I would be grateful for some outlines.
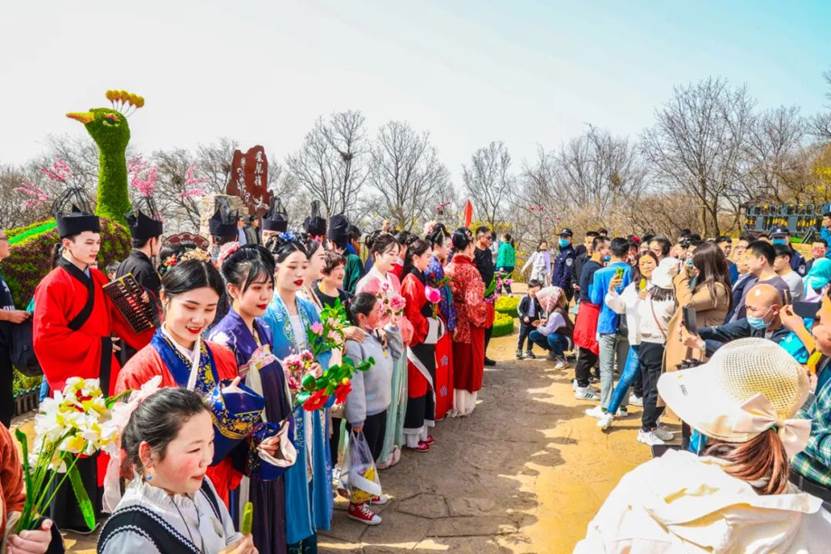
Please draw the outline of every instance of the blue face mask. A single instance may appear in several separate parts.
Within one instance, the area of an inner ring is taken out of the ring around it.
[[[767,324],[763,318],[748,315],[746,319],[748,323],[753,329],[758,330],[763,330],[767,328]]]
[[[560,238],[558,242],[559,246],[561,249],[566,247],[570,244],[568,240],[566,239]]]
[[[788,243],[787,239],[781,238],[774,238],[776,239],[772,239],[772,244],[775,245],[787,245]]]
[[[602,258],[603,263],[604,262],[609,262],[611,260],[611,256],[609,255],[607,255]]]

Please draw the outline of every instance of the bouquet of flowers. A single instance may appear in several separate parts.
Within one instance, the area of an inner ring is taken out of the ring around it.
[[[384,282],[381,286],[376,296],[378,301],[382,302],[384,310],[385,316],[389,318],[395,324],[403,313],[407,301],[400,295],[391,289],[389,283]]]
[[[292,354],[282,360],[282,364],[285,374],[288,387],[293,400],[297,395],[302,389],[302,383],[306,375],[312,375],[312,371],[315,360],[314,356],[309,350],[305,350],[298,354]]]
[[[323,352],[339,349],[343,347],[345,340],[345,328],[350,325],[345,308],[338,298],[333,305],[324,307],[320,315],[321,322],[314,323],[307,331],[307,342],[311,347],[312,353],[316,356]]]
[[[484,293],[484,297],[487,302],[494,304],[499,295],[498,293],[497,276],[495,275],[487,286]]]
[[[64,391],[56,391],[53,397],[44,400],[35,419],[35,431],[34,448],[30,453],[27,437],[19,428],[14,432],[22,447],[23,469],[26,492],[26,499],[22,513],[15,526],[14,533],[32,529],[68,478],[87,526],[93,531],[96,524],[94,509],[83,485],[76,463],[81,456],[89,456],[117,441],[119,433],[117,425],[112,419],[112,408],[122,395],[106,398],[100,389],[99,380],[74,377],[67,380]]]

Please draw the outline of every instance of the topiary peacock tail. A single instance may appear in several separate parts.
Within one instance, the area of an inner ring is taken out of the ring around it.
[[[96,213],[123,223],[131,208],[129,196],[126,151],[130,138],[130,131],[125,112],[130,109],[135,110],[145,105],[143,97],[123,91],[111,90],[105,95],[113,104],[113,108],[93,108],[86,112],[70,112],[66,116],[82,123],[99,148],[99,176]]]

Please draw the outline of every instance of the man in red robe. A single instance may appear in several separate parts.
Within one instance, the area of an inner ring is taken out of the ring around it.
[[[62,390],[69,377],[98,378],[105,394],[112,394],[120,366],[114,352],[112,336],[118,336],[135,349],[141,349],[152,337],[152,329],[136,335],[127,321],[105,294],[102,288],[108,281],[107,277],[97,269],[89,266],[95,262],[100,246],[100,224],[98,218],[73,206],[70,213],[56,215],[63,250],[55,268],[40,282],[35,291],[35,309],[33,321],[33,347],[51,390]],[[56,495],[56,500],[52,507],[52,517],[61,528],[82,530],[86,528],[72,493],[67,486],[65,493]],[[106,462],[98,455],[99,472],[94,458],[80,460],[77,466],[91,498],[100,508],[99,475],[103,478]]]

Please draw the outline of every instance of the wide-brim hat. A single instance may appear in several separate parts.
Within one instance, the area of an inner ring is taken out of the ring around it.
[[[730,342],[718,349],[709,361],[703,365],[661,375],[657,385],[659,395],[670,409],[693,428],[713,439],[735,443],[745,442],[771,428],[776,427],[789,455],[793,456],[805,447],[810,433],[810,420],[791,419],[807,398],[810,387],[807,372],[788,352],[772,341],[759,338],[746,338]]]

